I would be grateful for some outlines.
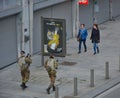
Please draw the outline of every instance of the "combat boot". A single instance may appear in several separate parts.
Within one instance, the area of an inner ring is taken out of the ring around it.
[[[50,95],[50,91],[51,87],[48,87],[46,90],[48,95],[49,93]]]
[[[23,87],[23,83],[19,86]]]
[[[24,84],[24,88],[27,88],[29,86],[26,86],[25,82]]]
[[[22,89],[28,88],[27,87],[25,83],[24,83],[21,84]]]
[[[55,86],[53,84],[53,91],[55,91]]]

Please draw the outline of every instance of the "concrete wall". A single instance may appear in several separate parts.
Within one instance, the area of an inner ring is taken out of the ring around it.
[[[120,14],[120,0],[112,0],[112,13],[113,17],[119,16]]]
[[[84,23],[86,26],[86,28],[90,28],[93,23],[93,4],[92,0],[90,2],[89,0],[89,5],[79,5],[79,14],[80,24]]]
[[[96,21],[98,24],[103,22],[109,20],[109,0],[96,0],[98,1],[97,4],[99,8],[99,11],[97,12],[95,12],[96,17]]]

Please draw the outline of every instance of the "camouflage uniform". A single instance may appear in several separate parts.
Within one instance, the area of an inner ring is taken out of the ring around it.
[[[46,59],[45,65],[44,65],[48,73],[50,80],[51,83],[50,84],[48,88],[47,89],[47,93],[50,94],[50,90],[52,86],[53,87],[53,91],[55,91],[55,86],[54,86],[56,75],[57,70],[56,72],[56,70],[58,66],[58,64],[54,58],[55,57],[51,56],[50,57],[47,61]]]
[[[31,62],[32,64],[32,60],[30,58],[26,57],[25,56],[25,52],[23,50],[21,53],[21,57],[19,58],[18,63],[20,67],[21,72],[22,82],[21,86],[23,89],[27,87],[26,84],[26,83],[29,79],[30,71],[29,70],[29,66]]]

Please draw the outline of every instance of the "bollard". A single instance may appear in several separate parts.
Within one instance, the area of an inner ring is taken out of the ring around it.
[[[74,96],[77,96],[77,77],[74,77]]]
[[[119,56],[119,73],[120,71],[120,54]]]
[[[59,90],[58,86],[56,86],[55,91],[55,98],[59,98]]]
[[[109,79],[109,62],[106,62],[106,66],[105,64],[106,68],[106,72],[105,79]]]
[[[94,69],[91,69],[90,72],[90,87],[94,87]]]

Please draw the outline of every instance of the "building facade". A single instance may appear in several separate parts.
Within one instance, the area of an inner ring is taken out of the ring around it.
[[[41,37],[43,32],[41,32],[41,17],[52,18],[65,19],[66,21],[66,38],[67,40],[76,36],[78,30],[79,24],[83,23],[87,25],[85,26],[90,29],[94,22],[99,24],[112,19],[120,15],[120,7],[119,5],[120,1],[118,0],[89,0],[89,4],[87,5],[79,5],[78,2],[80,0],[11,0],[0,0],[0,50],[1,57],[0,62],[0,69],[13,63],[16,62],[19,55],[20,50],[25,50],[27,54],[28,53],[37,54],[41,54],[41,46],[42,48],[41,41]]]

